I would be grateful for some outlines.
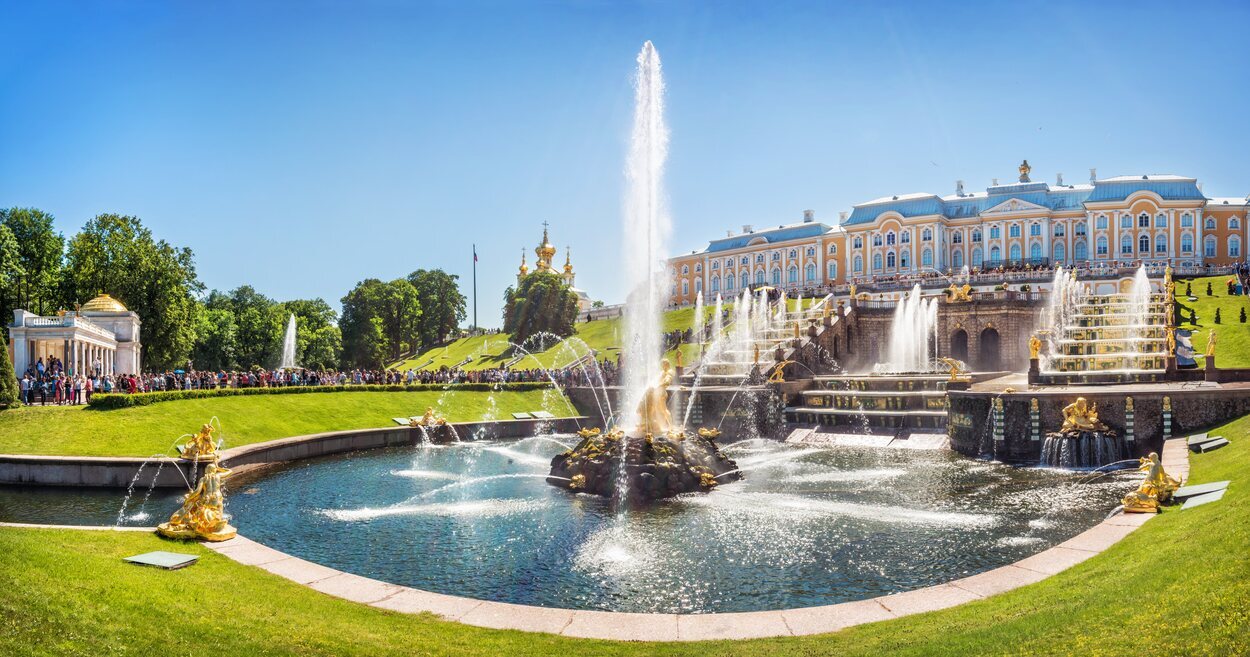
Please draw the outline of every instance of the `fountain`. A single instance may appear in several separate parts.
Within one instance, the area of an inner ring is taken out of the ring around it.
[[[1122,500],[1125,513],[1156,513],[1160,511],[1160,505],[1171,500],[1174,492],[1180,487],[1180,481],[1168,475],[1164,470],[1157,453],[1152,451],[1147,457],[1140,459],[1138,470],[1148,473],[1145,478],[1136,490],[1125,495]]]
[[[906,297],[900,300],[894,310],[885,359],[874,367],[874,374],[893,374],[927,372],[933,372],[933,364],[931,360],[931,343],[935,331],[937,316],[937,299],[924,299],[921,286],[917,283]]]
[[[1042,447],[1042,464],[1054,467],[1071,468],[1084,467],[1097,467],[1123,459],[1126,452],[1124,441],[1118,434],[1100,421],[1096,403],[1089,403],[1083,397],[1079,397],[1063,409],[1064,421],[1060,431],[1046,434]]]
[[[172,514],[169,521],[158,526],[157,533],[168,538],[183,539],[201,539],[212,542],[224,541],[233,538],[238,531],[228,523],[229,517],[225,514],[224,507],[223,480],[231,474],[230,470],[219,466],[215,457],[207,466],[195,489],[186,494],[180,508]]]
[[[192,461],[215,461],[218,455],[219,441],[214,440],[212,433],[213,429],[211,424],[206,423],[192,439],[179,448],[181,458]]]
[[[422,444],[458,442],[459,438],[453,427],[447,423],[446,419],[434,411],[433,407],[428,407],[422,417],[411,417],[408,425],[420,429]]]
[[[280,369],[292,369],[296,368],[295,358],[296,356],[296,318],[294,314],[290,314],[283,340],[283,348],[280,365]]]

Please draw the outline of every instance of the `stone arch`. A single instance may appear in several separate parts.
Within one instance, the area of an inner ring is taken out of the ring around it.
[[[951,357],[957,360],[967,362],[969,353],[968,348],[968,332],[962,328],[958,328],[950,335],[950,349]]]
[[[1000,352],[1000,334],[993,326],[989,326],[981,331],[978,340],[978,369],[982,371],[998,371],[1001,363]]]

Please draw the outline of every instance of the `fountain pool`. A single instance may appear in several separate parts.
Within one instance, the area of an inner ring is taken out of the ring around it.
[[[447,594],[540,606],[639,612],[733,612],[811,606],[859,599],[941,583],[1010,563],[1060,542],[1099,522],[1132,486],[1132,474],[1107,476],[1094,484],[1077,484],[1080,473],[1038,468],[1020,468],[933,451],[794,446],[767,440],[747,440],[725,447],[747,476],[708,493],[681,496],[624,514],[615,513],[608,499],[571,493],[544,482],[552,458],[578,437],[555,435],[505,442],[480,442],[376,450],[298,462],[229,479],[228,511],[241,534],[287,553],[348,572]],[[0,521],[113,524],[120,502],[119,491],[5,488],[0,488]],[[132,504],[126,524],[154,526],[177,507],[179,496],[159,490],[141,506]]]

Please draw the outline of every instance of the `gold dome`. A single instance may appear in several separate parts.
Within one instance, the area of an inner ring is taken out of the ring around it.
[[[108,294],[101,294],[81,306],[79,311],[109,312],[127,312],[126,307]]]
[[[537,257],[537,262],[536,266],[538,271],[546,271],[550,269],[552,261],[556,253],[556,249],[549,241],[547,226],[545,221],[542,242],[535,250]]]
[[[571,247],[566,250],[566,261],[563,270],[565,274],[573,274],[573,268],[571,264]]]

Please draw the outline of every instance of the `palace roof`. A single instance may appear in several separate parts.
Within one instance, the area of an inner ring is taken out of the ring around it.
[[[708,246],[701,252],[708,253],[726,251],[742,248],[762,239],[764,243],[772,243],[808,237],[818,236],[832,231],[833,227],[823,223],[813,221],[780,226],[773,228],[751,231],[711,241]]]

